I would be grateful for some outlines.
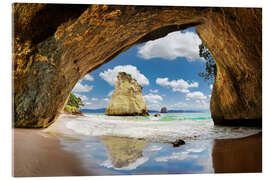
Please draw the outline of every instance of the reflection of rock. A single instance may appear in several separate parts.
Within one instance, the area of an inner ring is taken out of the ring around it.
[[[234,139],[216,139],[214,145],[212,153],[213,167],[216,173],[245,173],[258,172],[262,172],[262,137],[261,133],[256,135],[244,138]]]
[[[145,100],[143,99],[142,92],[142,88],[143,88],[136,80],[131,77],[131,75],[124,72],[119,72],[118,77],[117,75],[117,80],[113,94],[112,94],[110,102],[105,112],[106,115],[129,115],[127,116],[134,115],[140,115],[145,116],[149,115]]]
[[[147,143],[145,140],[141,140],[129,138],[117,137],[102,137],[102,140],[106,147],[109,153],[110,159],[111,160],[114,167],[119,168],[125,167],[134,162],[138,159],[144,156],[143,155],[142,153],[143,149]]]
[[[161,109],[161,113],[168,113],[168,111],[166,107],[162,107]]]

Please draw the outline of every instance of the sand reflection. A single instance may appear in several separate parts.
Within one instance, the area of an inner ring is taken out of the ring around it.
[[[236,139],[223,139],[215,140],[214,146],[212,152],[213,166],[216,173],[241,173],[258,172],[262,172],[262,137],[261,132],[260,134],[254,135],[249,137]]]

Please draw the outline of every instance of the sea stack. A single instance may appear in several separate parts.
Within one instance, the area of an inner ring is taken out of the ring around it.
[[[117,116],[149,116],[148,109],[146,106],[146,103],[142,95],[142,88],[143,88],[136,80],[131,77],[131,75],[124,72],[119,72],[117,77],[117,81],[115,87],[115,89],[111,97],[110,102],[105,112],[106,115]]]
[[[166,107],[162,107],[160,112],[163,113],[168,113],[168,111]]]

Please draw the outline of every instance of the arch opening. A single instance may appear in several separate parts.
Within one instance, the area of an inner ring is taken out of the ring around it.
[[[174,31],[176,33],[168,33],[168,31],[162,32],[167,35],[160,38],[154,39],[152,35],[161,30],[152,32],[144,37],[152,37],[152,38],[140,38],[143,39],[149,39],[148,43],[140,44],[132,47],[116,57],[112,61],[108,62],[85,76],[76,84],[72,91],[83,99],[88,100],[92,98],[96,101],[95,93],[97,93],[100,99],[108,99],[113,92],[117,77],[117,73],[122,71],[128,73],[139,82],[139,84],[143,86],[143,95],[151,94],[155,88],[162,88],[163,93],[177,93],[182,94],[183,97],[179,101],[185,101],[191,97],[199,103],[200,100],[207,100],[208,107],[204,109],[198,109],[209,111],[209,104],[211,95],[212,85],[214,81],[214,75],[211,82],[198,75],[202,72],[206,72],[205,62],[206,60],[199,56],[199,47],[202,43],[194,28],[189,28],[190,30]],[[155,110],[155,112],[159,112],[162,106],[169,106],[169,104],[159,104],[161,106],[155,109],[147,108],[150,110]],[[107,106],[97,107],[96,108],[89,106],[93,109],[102,108],[106,110]],[[199,86],[203,86],[205,92],[201,93]],[[169,79],[165,82],[160,82],[169,77]],[[160,29],[170,29],[167,26]],[[106,91],[101,96],[100,91]],[[189,109],[184,109],[187,110],[192,111],[192,105]],[[162,98],[159,94],[156,98]],[[166,46],[171,46],[173,46],[166,49]],[[90,98],[86,98],[87,94]],[[96,87],[95,83],[99,84]]]
[[[204,43],[211,51],[217,64],[217,80],[214,84],[211,105],[211,113],[214,120],[217,124],[248,125],[261,125],[261,119],[261,9],[229,8],[203,8],[181,7],[147,7],[92,5],[85,9],[81,15],[75,17],[73,21],[65,22],[58,27],[53,35],[36,44],[29,39],[15,42],[14,57],[19,64],[14,73],[14,127],[47,127],[56,120],[69,94],[76,83],[80,79],[86,74],[94,70],[115,57],[122,52],[136,44],[164,36],[170,32],[194,26]],[[30,33],[27,27],[24,32],[15,35],[14,40]],[[25,27],[32,22],[30,17],[29,21],[25,21]],[[15,8],[15,12],[20,16],[21,10]],[[21,9],[26,8],[25,4],[21,4]],[[245,14],[245,16],[235,16],[235,14]],[[251,33],[255,34],[252,36],[245,36]],[[51,4],[45,6],[55,6]],[[250,86],[255,88],[246,88]]]

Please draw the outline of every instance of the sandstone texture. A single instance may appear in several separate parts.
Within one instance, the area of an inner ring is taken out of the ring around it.
[[[211,100],[211,114],[215,124],[236,125],[260,125],[262,117],[262,10],[258,8],[174,7],[148,6],[83,5],[65,4],[56,4],[14,3],[13,8],[13,89],[14,115],[13,122],[15,127],[27,127],[38,128],[47,127],[55,121],[62,110],[66,100],[76,83],[84,76],[112,59],[132,46],[162,37],[171,32],[185,29],[191,27],[195,27],[203,42],[213,55],[217,65],[217,76],[213,88]]]
[[[136,80],[131,77],[131,75],[124,72],[119,72],[118,76],[117,77],[117,81],[115,85],[115,89],[111,97],[110,103],[109,104],[105,112],[106,115],[117,116],[132,116],[136,115],[141,116],[147,116],[149,115],[145,100],[144,99],[142,95],[142,88],[143,88]]]

